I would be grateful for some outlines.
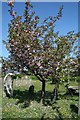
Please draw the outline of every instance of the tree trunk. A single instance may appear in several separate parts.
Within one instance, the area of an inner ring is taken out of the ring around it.
[[[55,85],[52,96],[51,97],[51,101],[56,100],[58,97],[58,95],[59,83],[55,83]]]
[[[42,88],[41,95],[41,99],[44,99],[45,93],[45,80],[43,80],[42,83]]]

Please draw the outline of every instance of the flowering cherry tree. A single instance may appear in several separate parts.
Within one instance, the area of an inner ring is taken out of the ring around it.
[[[42,24],[41,25],[37,24],[40,22],[39,19],[39,18],[32,9],[33,7],[31,3],[29,2],[25,2],[24,19],[24,21],[22,21],[22,16],[17,16],[16,12],[13,11],[14,5],[14,1],[9,0],[11,1],[8,2],[8,6],[10,6],[10,11],[9,9],[10,14],[13,18],[9,24],[8,39],[8,40],[3,42],[5,43],[7,49],[10,53],[10,57],[12,61],[13,64],[9,64],[9,66],[14,66],[18,68],[17,70],[22,72],[23,73],[24,68],[28,69],[40,80],[42,84],[42,88],[41,97],[43,98],[45,94],[45,83],[49,78],[49,77],[53,80],[54,78],[55,82],[54,95],[56,100],[58,94],[58,90],[60,79],[60,73],[63,68],[65,65],[65,60],[63,59],[67,59],[65,56],[71,52],[77,37],[79,36],[79,34],[75,34],[74,31],[67,33],[67,35],[63,36],[59,36],[59,32],[54,32],[55,24],[57,20],[59,20],[62,15],[63,6],[61,6],[59,11],[57,15],[54,17],[50,16],[44,20]]]

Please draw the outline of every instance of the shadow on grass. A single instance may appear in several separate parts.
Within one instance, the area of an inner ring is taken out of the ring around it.
[[[78,107],[76,105],[72,104],[70,104],[71,116],[70,120],[78,120]],[[55,105],[52,106],[53,111],[55,109],[57,113],[57,117],[56,115],[54,120],[64,120],[65,119],[65,115],[62,114],[59,108],[61,108],[59,106],[55,104]],[[67,120],[67,119],[66,118],[66,120]]]
[[[76,99],[74,98],[79,96],[79,94],[77,93],[73,94],[65,93],[65,91],[62,95],[60,92],[58,98],[61,99],[72,100]],[[78,101],[78,99],[74,100],[77,101]]]
[[[72,104],[70,104],[71,113],[72,112],[74,112],[78,114],[78,107],[76,105]]]
[[[77,118],[76,120],[78,120],[78,111],[78,107],[74,104],[70,104],[71,116],[73,119],[74,120],[76,119],[74,118]],[[79,120],[80,120],[80,119],[79,118]]]
[[[19,103],[23,103],[23,108],[31,106],[30,105],[31,101],[37,101],[39,104],[41,100],[41,91],[34,92],[33,94],[30,94],[28,90],[23,91],[19,90],[14,90],[13,94],[13,98],[18,99],[18,101],[16,103],[17,106]],[[47,90],[43,101],[43,105],[45,106],[49,105],[52,106],[52,100],[51,102],[52,92],[48,91]],[[76,98],[72,97],[74,96],[69,94],[63,93],[64,94],[59,93],[58,98],[58,100],[61,99],[71,100],[69,99],[73,100]],[[76,100],[77,101],[78,101],[77,97]],[[55,102],[56,104],[56,101]]]
[[[18,101],[16,103],[17,106],[19,103],[24,103],[24,106],[22,107],[28,107],[30,105],[31,101],[37,101],[39,104],[41,100],[41,91],[35,92],[32,94],[30,94],[28,90],[23,91],[19,90],[14,90],[13,93],[13,97],[14,99],[18,99]],[[52,92],[46,91],[46,94],[43,101],[43,105],[47,106],[48,105],[52,105],[50,104],[51,100],[50,97],[51,99]]]
[[[13,98],[18,99],[18,101],[16,103],[17,106],[19,103],[24,103],[23,108],[28,107],[30,105],[31,101],[35,101],[40,102],[40,91],[39,91],[36,93],[30,94],[28,90],[23,91],[19,90],[14,90],[13,93]]]

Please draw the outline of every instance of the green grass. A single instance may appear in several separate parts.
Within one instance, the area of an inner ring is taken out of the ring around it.
[[[0,77],[0,120],[2,117],[2,79]]]
[[[51,104],[50,103],[50,96],[53,90],[54,86],[55,85],[50,83],[52,82],[47,82],[46,85],[46,94],[44,102],[46,104],[41,104],[40,99],[41,86],[41,82],[38,80],[33,80],[33,83],[35,87],[34,95],[30,95],[28,92],[29,87],[27,86],[23,86],[15,87],[15,82],[14,85],[14,97],[9,99],[7,98],[3,98],[3,107],[2,111],[3,118],[27,118],[25,119],[30,118],[40,118],[44,116],[45,119],[50,118],[57,120],[60,120],[61,118],[65,119],[63,118],[72,118],[77,117],[77,113],[76,112],[72,112],[70,108],[70,105],[73,104],[77,106],[78,106],[78,95],[72,95],[74,96],[64,94],[66,93],[66,89],[63,84],[60,84],[59,91],[59,96],[57,101]],[[77,83],[73,82],[71,82],[70,85],[77,85]]]

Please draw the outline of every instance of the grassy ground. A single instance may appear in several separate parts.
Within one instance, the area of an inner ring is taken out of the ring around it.
[[[2,117],[2,79],[0,77],[0,120]]]
[[[41,118],[43,117],[48,120],[51,118],[56,120],[60,120],[66,118],[73,118],[73,119],[77,117],[77,110],[76,108],[70,108],[70,105],[73,105],[73,107],[75,107],[74,105],[79,106],[78,105],[78,95],[66,95],[65,92],[66,94],[66,89],[63,84],[60,84],[59,91],[59,95],[58,100],[54,103],[51,104],[50,99],[50,97],[54,87],[54,85],[49,82],[46,84],[46,94],[45,99],[43,103],[44,104],[41,104],[40,99],[41,85],[40,81],[36,80],[33,80],[32,83],[34,84],[35,88],[34,95],[31,95],[28,93],[29,85],[25,85],[25,83],[23,86],[19,85],[21,86],[16,86],[16,80],[14,83],[14,97],[9,99],[10,98],[3,98],[3,108],[2,112],[3,118],[20,118],[18,119],[22,118],[26,118],[26,120],[28,120],[28,118]],[[77,83],[73,82],[71,82],[71,85],[77,85]]]

